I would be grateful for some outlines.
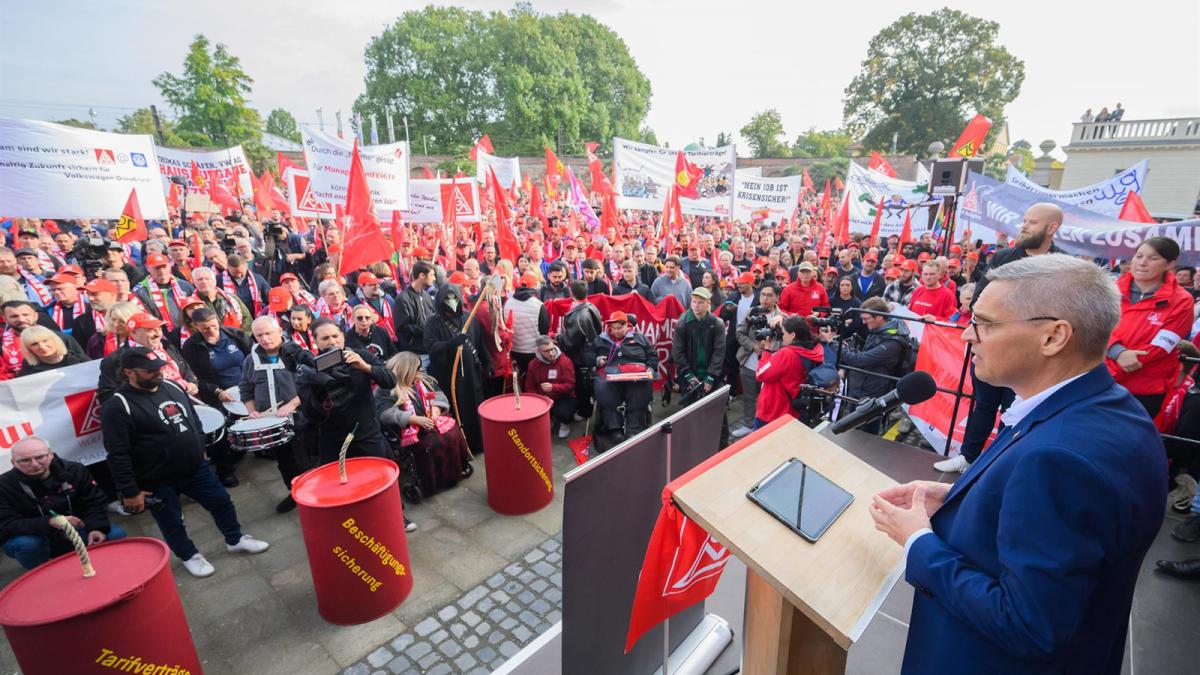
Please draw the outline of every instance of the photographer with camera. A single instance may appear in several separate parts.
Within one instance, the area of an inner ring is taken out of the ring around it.
[[[309,241],[300,235],[291,232],[283,221],[268,220],[263,222],[263,263],[266,269],[263,274],[271,285],[277,285],[282,275],[289,273],[294,274],[301,278],[310,278],[314,267],[314,261],[310,249]],[[319,223],[315,226],[319,228],[323,226]]]
[[[813,336],[806,319],[798,315],[791,315],[784,319],[780,325],[781,332],[780,347],[777,351],[763,351],[760,356],[756,376],[760,389],[752,428],[757,429],[786,414],[799,418],[798,413],[792,408],[792,403],[807,380],[808,372],[824,362],[824,350]]]
[[[782,345],[784,313],[778,309],[779,286],[769,281],[760,288],[758,296],[758,305],[750,308],[748,315],[738,325],[735,331],[737,346],[737,357],[742,387],[742,424],[730,431],[731,438],[741,438],[753,431],[760,386],[756,374],[763,352],[777,352]]]
[[[856,346],[854,340],[846,340],[842,345],[838,366],[847,366],[869,372],[846,370],[847,396],[861,400],[878,398],[895,388],[895,380],[871,373],[878,373],[898,376],[902,366],[910,355],[909,331],[904,321],[864,312],[861,319],[868,331],[861,347]],[[890,312],[890,307],[885,299],[877,297],[863,301],[861,309],[877,312]],[[877,419],[858,428],[867,433],[876,434],[880,432],[882,419]],[[822,339],[832,340],[833,336],[827,333],[822,335]]]
[[[320,318],[313,323],[313,334],[320,353],[313,357],[305,349],[294,352],[298,365],[297,380],[302,409],[306,419],[315,426],[319,461],[323,464],[336,460],[342,445],[348,435],[354,433],[347,456],[384,456],[386,447],[374,408],[372,384],[388,390],[396,385],[394,376],[371,351],[345,348],[345,333],[338,324],[327,318]],[[329,356],[336,352],[341,357]]]
[[[690,309],[683,314],[676,324],[673,337],[672,356],[677,376],[677,388],[683,392],[679,403],[684,406],[712,391],[720,381],[724,364],[725,342],[725,324],[711,312],[712,293],[705,287],[697,287],[692,290]]]

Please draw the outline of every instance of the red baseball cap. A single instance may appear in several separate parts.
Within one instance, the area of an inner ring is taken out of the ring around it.
[[[838,275],[838,270],[834,267],[827,267],[824,271],[824,275],[831,275],[829,274]]]
[[[954,253],[961,254],[963,251],[962,247],[959,245],[952,245],[949,252]]]
[[[966,254],[966,258],[970,260],[978,261],[980,255],[976,252],[973,251]]]
[[[378,285],[380,282],[379,278],[370,272],[361,272],[357,278],[357,286],[372,285]]]
[[[59,284],[63,283],[78,284],[78,277],[74,273],[68,272],[60,272],[45,281],[46,283],[53,284]]]
[[[605,324],[622,322],[627,324],[629,321],[628,316],[625,312],[619,311],[615,311],[610,314],[608,319],[604,322]]]
[[[72,264],[68,264],[63,266],[60,270],[60,273],[69,273],[74,274],[77,276],[83,276],[84,272],[80,266]]]
[[[470,280],[464,272],[460,271],[456,271],[449,275],[448,281],[450,284],[459,285],[467,284]]]
[[[131,332],[137,329],[144,328],[154,328],[164,326],[165,322],[146,312],[140,312],[130,317],[126,323],[127,329]]]
[[[154,253],[147,256],[146,261],[146,267],[149,268],[169,265],[170,261],[168,257],[162,254]]]
[[[920,264],[928,261],[932,258],[928,252],[923,252],[918,255],[917,260]]]
[[[118,293],[118,288],[114,283],[106,279],[101,278],[97,278],[82,287],[87,293],[99,293],[103,292]]]
[[[280,275],[279,279],[280,283],[284,282],[289,280],[298,281],[298,277],[293,273],[288,272]]]
[[[275,287],[270,290],[268,296],[269,310],[273,312],[282,312],[288,310],[292,303],[292,297],[290,291],[281,287]]]
[[[743,272],[737,279],[737,284],[754,284],[756,280],[752,272]]]
[[[898,278],[900,273],[898,269],[893,267],[888,269],[884,274],[885,279],[894,279]]]
[[[429,257],[429,252],[426,248],[418,246],[414,248],[412,252],[413,256],[418,257]]]
[[[873,253],[867,253],[864,257],[864,261],[868,260],[873,261],[878,261],[878,257],[877,254]]]
[[[962,261],[956,258],[952,258],[948,260],[948,267],[956,267],[961,268],[962,264]]]
[[[905,260],[902,266],[902,269],[911,271],[915,272],[918,271],[918,265],[916,261],[910,260]]]
[[[535,288],[538,284],[537,278],[531,275],[527,274],[520,277],[517,284],[519,288]]]
[[[176,246],[180,246],[187,247],[187,243],[182,240],[178,239],[173,239],[168,242],[168,246],[171,247]]]

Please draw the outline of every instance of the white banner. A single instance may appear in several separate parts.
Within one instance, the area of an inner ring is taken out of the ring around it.
[[[311,189],[317,201],[335,205],[345,205],[353,145],[353,141],[340,139],[315,127],[304,125],[301,129],[305,157],[311,180]],[[375,207],[379,211],[403,210],[409,207],[409,152],[405,141],[374,146],[359,146],[359,152]]]
[[[1039,186],[1011,165],[1007,167],[1006,183],[1034,193],[1042,197],[1077,206],[1114,218],[1118,218],[1129,191],[1140,193],[1144,185],[1149,160],[1143,160],[1106,180],[1089,186],[1068,190],[1056,191]]]
[[[420,223],[439,223],[443,221],[443,199],[454,199],[458,222],[478,222],[481,216],[480,211],[479,186],[468,178],[461,178],[456,181],[449,179],[433,179],[425,180],[415,179],[410,182],[410,208],[402,213],[402,217],[405,222]]]
[[[55,454],[65,459],[90,464],[103,460],[106,455],[102,442],[99,414],[100,404],[96,394],[100,361],[95,360],[62,368],[0,382],[0,472],[11,469],[11,448],[20,439],[36,435],[46,440]]]
[[[253,186],[250,167],[242,147],[238,145],[224,150],[196,151],[185,149],[157,147],[156,153],[163,178],[162,182],[164,193],[170,190],[169,176],[191,176],[191,162],[196,162],[200,174],[205,182],[205,186],[189,186],[189,193],[202,193],[213,180],[219,181],[237,196],[233,188],[233,178],[236,171],[241,197],[251,199],[253,195]]]
[[[505,158],[492,155],[478,148],[477,153],[477,181],[482,184],[486,184],[487,178],[487,172],[489,167],[494,171],[501,186],[506,189],[511,189],[514,185],[520,185],[521,177],[518,157]]]
[[[82,218],[116,219],[120,216],[132,188],[136,190],[142,215],[149,219],[165,219],[168,213],[152,136],[108,133],[38,121],[0,118],[0,213],[5,216],[67,219]]]
[[[761,177],[761,168],[757,175],[743,170],[736,171],[736,182],[733,219],[746,224],[754,219],[777,223],[784,218],[790,218],[796,209],[802,184],[802,175],[779,178]]]
[[[331,218],[335,216],[335,211],[332,205],[318,201],[314,196],[308,171],[299,169],[289,169],[287,173],[286,183],[287,182],[289,206],[294,216],[307,217]]]
[[[668,187],[675,182],[677,150],[614,137],[614,186],[617,192],[617,208],[662,211]],[[736,146],[730,145],[723,147],[684,152],[686,161],[706,171],[699,185],[699,199],[680,199],[682,213],[709,216],[732,217],[736,162]]]
[[[917,181],[908,181],[890,177],[880,172],[869,169],[850,161],[845,184],[845,191],[849,196],[849,222],[851,232],[869,233],[872,229],[877,208],[881,197],[884,201],[884,211],[880,227],[880,239],[900,234],[906,217],[905,205],[919,203],[926,201],[929,180],[928,173],[923,164],[917,164]],[[930,229],[929,207],[912,208],[911,231],[914,241]],[[841,205],[834,204],[835,213]]]

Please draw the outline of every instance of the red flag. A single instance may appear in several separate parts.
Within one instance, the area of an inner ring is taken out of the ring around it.
[[[268,170],[266,173],[266,186],[269,188],[268,193],[274,208],[290,215],[291,213],[290,206],[285,196],[278,186],[273,175]]]
[[[469,157],[471,161],[477,161],[477,152],[481,149],[490,154],[494,154],[494,150],[488,134],[484,134],[475,144],[469,153]]]
[[[831,204],[830,183],[828,179],[820,196],[819,207],[819,212],[825,219],[828,222],[829,211]]]
[[[590,190],[594,193],[605,195],[616,192],[603,170],[601,162],[598,158],[589,161],[588,167],[592,178]]]
[[[699,197],[698,184],[704,173],[702,169],[688,162],[683,152],[678,151],[675,170],[675,188],[676,198],[686,198],[695,199]]]
[[[206,190],[206,182],[195,160],[192,159],[190,169],[190,182],[197,190],[204,191]]]
[[[1137,192],[1129,191],[1118,217],[1122,220],[1132,221],[1146,223],[1152,223],[1156,222],[1149,212],[1140,196]]]
[[[277,172],[281,180],[286,179],[286,172],[289,170],[300,170],[300,167],[289,158],[282,153],[277,151]]]
[[[880,232],[881,222],[883,216],[884,206],[884,199],[881,197],[876,208],[876,212],[868,240],[871,245],[875,245],[877,241]]]
[[[271,217],[272,213],[272,201],[270,193],[271,188],[267,185],[266,181],[267,175],[265,171],[262,175],[256,179],[252,174],[251,181],[253,186],[254,198],[254,203],[259,215],[260,220]]]
[[[803,168],[802,179],[802,192],[815,192],[815,187],[809,174],[807,166]]]
[[[992,123],[989,119],[980,114],[976,114],[974,118],[968,123],[947,156],[954,157],[973,158],[980,151]]]
[[[880,172],[894,178],[896,177],[896,173],[894,169],[886,159],[878,151],[872,151],[870,157],[868,164],[869,168]]]
[[[352,152],[352,157],[345,208],[348,219],[343,235],[342,252],[338,275],[345,276],[358,269],[390,257],[394,250],[384,235],[377,218],[362,163],[355,140]]]
[[[167,205],[173,209],[179,209],[181,205],[180,196],[181,186],[175,183],[170,183],[170,187],[167,196]]]
[[[840,176],[835,176],[834,181],[834,187],[836,191],[840,192],[844,191],[844,183]]]
[[[599,159],[595,153],[596,149],[599,147],[599,143],[593,142],[585,142],[585,153],[589,163]]]
[[[116,241],[123,243],[146,240],[148,236],[147,227],[142,217],[135,190],[132,188],[119,220],[110,233],[111,237]]]
[[[567,443],[573,454],[578,465],[582,465],[587,461],[589,454],[589,448],[593,439],[593,434],[587,434],[577,438],[569,439]]]
[[[904,244],[912,242],[911,213],[911,209],[906,209],[905,219],[899,239],[898,245],[902,248]]]
[[[545,222],[546,218],[544,211],[544,208],[539,190],[531,186],[532,190],[530,200],[530,216],[537,218]]]
[[[564,166],[553,151],[547,146],[545,146],[545,179],[547,183],[548,196],[554,198],[557,192],[557,188],[560,180],[564,177]]]
[[[834,235],[839,243],[844,245],[849,243],[850,239],[849,218],[849,194],[847,193],[844,198],[837,217],[834,222]]]
[[[430,169],[430,168],[422,165],[421,169],[423,173],[423,178],[427,180],[435,179],[435,175]]]
[[[496,176],[494,170],[489,167],[488,174],[488,181],[492,194],[496,216],[498,253],[500,257],[514,263],[520,256],[520,245],[512,228],[511,215],[507,203],[507,197]]]
[[[219,181],[215,181],[211,184],[209,193],[211,201],[221,207],[223,211],[228,210],[240,209],[241,205],[229,190]]]

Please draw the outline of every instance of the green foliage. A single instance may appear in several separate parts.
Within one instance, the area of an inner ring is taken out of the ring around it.
[[[70,118],[66,119],[53,121],[54,123],[67,126],[85,129],[95,130],[98,128],[90,121],[82,121],[75,118]]]
[[[871,41],[860,71],[845,90],[844,119],[849,132],[863,137],[865,149],[888,150],[894,133],[898,134],[897,151],[924,155],[928,144],[938,139],[950,146],[975,112],[982,113],[994,122],[987,142],[1004,126],[1004,107],[1018,96],[1024,77],[1024,63],[997,42],[999,24],[947,8],[928,14],[907,14],[876,34]]]
[[[408,117],[414,143],[427,136],[430,154],[452,154],[467,148],[484,133],[488,133],[501,154],[538,154],[546,144],[554,147],[561,133],[564,153],[582,154],[584,141],[603,141],[613,136],[644,139],[648,130],[640,126],[649,107],[650,85],[633,60],[624,42],[612,31],[589,16],[566,13],[551,16],[536,14],[530,5],[521,2],[508,14],[433,7],[405,13],[367,45],[365,90],[355,103],[356,112]]]
[[[777,157],[785,155],[786,142],[782,140],[784,132],[780,114],[774,108],[754,115],[748,123],[740,129],[740,133],[753,150],[755,158]]]
[[[791,156],[807,158],[824,158],[847,157],[853,141],[849,134],[842,130],[819,131],[814,128],[811,128],[797,137],[791,148]]]
[[[1006,176],[1007,167],[1009,163],[1007,157],[1001,153],[994,153],[986,158],[984,166],[984,175],[999,181],[1004,181]]]
[[[163,134],[163,139],[159,140],[158,131],[154,122],[152,113],[149,108],[140,108],[118,119],[115,131],[126,134],[152,135],[156,143],[175,147],[188,145],[184,139],[180,137],[176,131],[174,121],[160,113],[160,118]]]
[[[634,140],[652,145],[659,145],[659,143],[655,133],[649,126],[642,126]]]
[[[841,176],[844,178],[848,170],[849,157],[837,157],[828,160],[815,162],[808,167],[810,177],[814,185],[815,189],[819,192],[823,189],[825,181],[828,180],[832,183],[835,176]]]
[[[178,115],[177,128],[179,135],[192,145],[226,146],[260,140],[262,121],[258,113],[247,105],[246,96],[250,93],[253,80],[242,68],[239,59],[228,52],[223,44],[213,45],[202,35],[197,34],[184,61],[183,71],[179,76],[165,71],[153,80],[163,98]]]
[[[1031,174],[1034,169],[1034,153],[1026,142],[1024,146],[1021,141],[1017,142],[1009,150],[1009,161],[1018,169],[1027,175]]]
[[[723,147],[728,145],[733,142],[732,135],[722,131],[723,132],[718,132],[716,139],[716,147]]]
[[[301,137],[295,117],[289,112],[283,109],[278,108],[271,111],[266,119],[265,130],[267,132],[293,141],[297,143],[301,143]]]

